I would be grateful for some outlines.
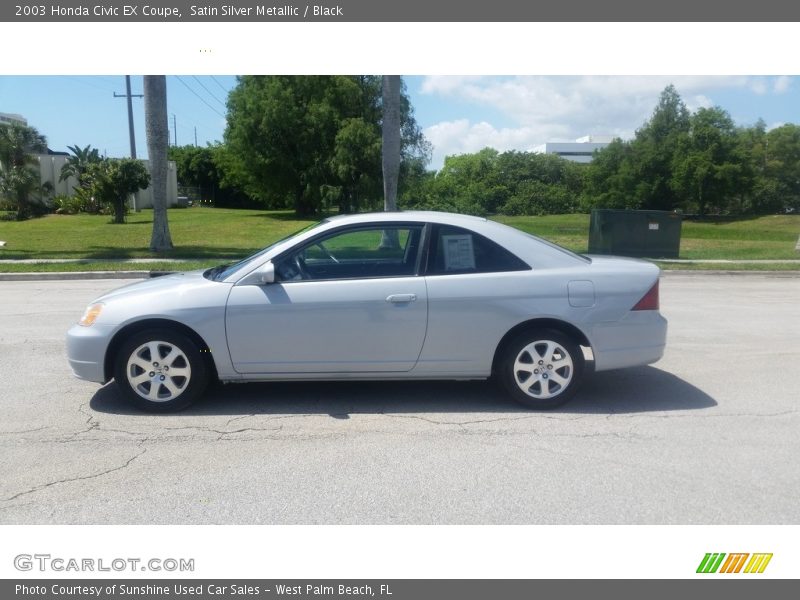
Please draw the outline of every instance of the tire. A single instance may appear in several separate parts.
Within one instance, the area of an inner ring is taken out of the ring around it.
[[[190,405],[202,395],[208,384],[208,369],[196,343],[186,336],[176,331],[168,329],[152,329],[139,332],[123,342],[116,357],[114,372],[116,382],[127,400],[142,410],[150,412],[168,412],[180,410]]]
[[[582,378],[584,369],[584,360],[582,350],[570,337],[556,330],[530,330],[517,335],[504,346],[500,356],[497,372],[498,378],[513,399],[529,408],[538,409],[551,409],[563,405],[575,394]]]

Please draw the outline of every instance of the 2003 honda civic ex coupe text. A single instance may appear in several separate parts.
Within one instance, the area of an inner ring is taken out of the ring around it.
[[[310,380],[484,379],[495,376],[514,399],[531,408],[553,408],[574,395],[585,369],[584,348],[597,372],[659,361],[665,348],[666,321],[659,313],[659,270],[654,264],[632,259],[581,256],[508,226],[477,217],[433,212],[392,212],[333,217],[238,262],[201,271],[167,275],[119,288],[93,301],[67,335],[68,363],[79,378],[102,383],[114,378],[125,396],[143,410],[164,411],[184,408],[201,395],[212,378],[226,382]]]

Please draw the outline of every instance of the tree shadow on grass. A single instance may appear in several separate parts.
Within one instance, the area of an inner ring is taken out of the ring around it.
[[[278,382],[220,385],[212,387],[200,401],[179,414],[187,416],[223,415],[326,414],[334,418],[349,418],[350,414],[451,413],[511,413],[532,414],[530,410],[515,403],[493,382],[413,381],[389,382]],[[564,406],[545,414],[627,414],[705,409],[718,405],[715,400],[697,387],[667,372],[649,366],[589,375],[574,399]],[[98,390],[90,401],[91,408],[99,412],[114,414],[141,414],[124,400],[116,383],[112,382]]]
[[[245,249],[237,247],[202,246],[198,245],[180,246],[173,250],[155,255],[149,252],[146,246],[127,247],[91,245],[85,251],[67,250],[45,251],[17,251],[6,254],[0,254],[0,258],[17,259],[39,259],[44,260],[56,258],[83,259],[90,261],[114,260],[136,258],[152,258],[197,260],[218,259],[225,261],[238,261],[256,252],[262,248]]]

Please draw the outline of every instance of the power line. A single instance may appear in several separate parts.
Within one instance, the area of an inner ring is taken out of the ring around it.
[[[203,98],[185,82],[183,80],[180,76],[175,75],[174,77],[180,82],[193,94],[210,109],[224,119],[226,117],[210,104]]]
[[[225,103],[218,99],[203,83],[199,80],[197,76],[192,76],[195,81],[215,100],[221,105],[224,107],[226,107]]]
[[[111,88],[102,86],[92,82],[84,80],[87,79],[79,76],[78,76],[65,76],[66,78],[78,83],[101,90],[106,91],[113,91]]]
[[[211,79],[227,94],[229,93],[229,90],[224,87],[216,78],[215,76],[211,75]]]

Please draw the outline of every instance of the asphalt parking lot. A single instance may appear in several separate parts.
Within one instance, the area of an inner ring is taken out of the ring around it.
[[[800,413],[800,278],[790,274],[709,275],[669,273],[661,282],[661,310],[671,323],[665,358],[654,366],[591,375],[574,401],[556,412],[530,413],[509,402],[491,383],[280,383],[219,386],[192,409],[173,415],[154,416],[135,412],[121,401],[114,383],[103,387],[72,378],[64,356],[64,333],[92,298],[127,281],[0,282],[0,346],[0,524],[260,524],[609,524],[800,524]]]

